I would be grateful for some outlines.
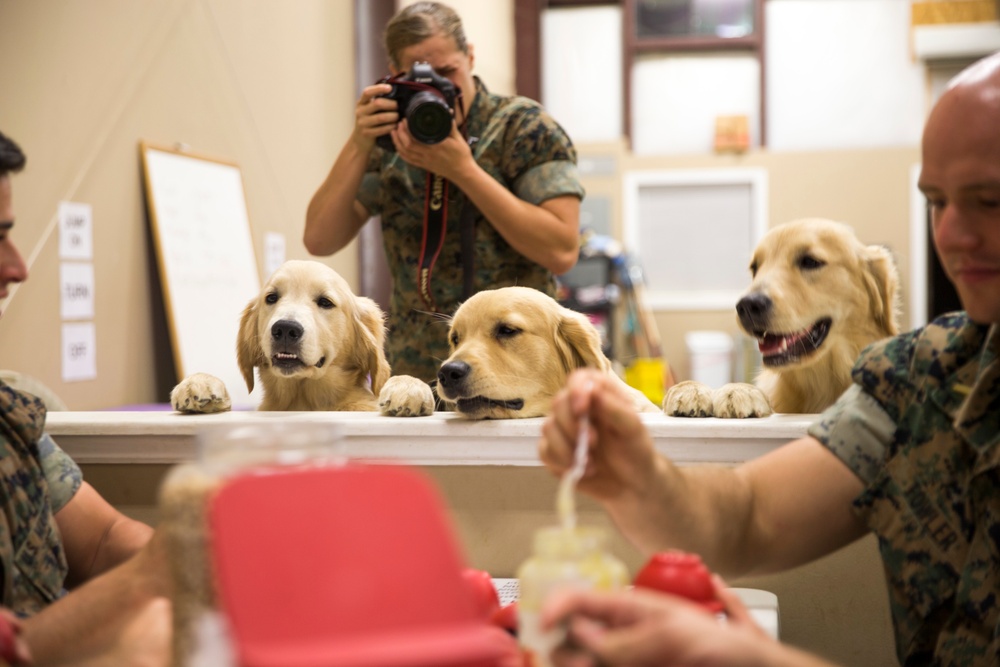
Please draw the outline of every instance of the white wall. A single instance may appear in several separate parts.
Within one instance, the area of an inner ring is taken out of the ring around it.
[[[926,105],[922,64],[912,59],[909,46],[909,3],[902,0],[767,0],[766,5],[766,98],[768,149],[780,151],[843,149],[914,145],[918,143]],[[633,71],[633,151],[639,155],[673,155],[711,152],[715,115],[746,114],[756,121],[758,114],[758,76],[755,60],[729,53],[716,55],[644,56],[636,61]],[[621,68],[610,54],[621,51],[621,17],[619,8],[555,10],[545,12],[543,102],[569,130],[577,143],[606,141],[620,135],[620,116],[607,108],[618,100],[622,87]],[[752,121],[752,144],[760,145],[756,122]],[[594,95],[598,87],[607,97]]]

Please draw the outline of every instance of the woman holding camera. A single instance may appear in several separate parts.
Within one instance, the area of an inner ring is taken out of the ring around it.
[[[472,72],[475,52],[467,42],[459,16],[450,7],[434,2],[418,2],[398,11],[385,28],[385,44],[393,77],[365,88],[357,104],[355,128],[308,207],[303,243],[313,255],[328,255],[345,248],[372,215],[380,215],[386,254],[393,280],[386,351],[394,374],[409,374],[433,383],[441,360],[448,356],[447,333],[439,314],[451,315],[463,299],[479,290],[514,285],[529,286],[554,295],[554,275],[566,272],[576,263],[579,247],[579,205],[584,193],[577,176],[575,148],[563,129],[534,100],[492,94]],[[436,113],[421,114],[412,108],[416,97],[426,98],[428,92],[451,111],[439,138],[435,133]],[[434,71],[429,77],[424,62]]]

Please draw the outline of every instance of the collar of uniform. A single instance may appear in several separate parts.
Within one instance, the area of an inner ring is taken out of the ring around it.
[[[969,321],[966,326],[959,330],[938,357],[942,364],[941,382],[929,391],[930,397],[952,418],[955,429],[962,437],[981,453],[1000,441],[1000,327],[979,325]],[[955,365],[948,369],[949,361]]]
[[[9,440],[18,440],[22,446],[30,448],[35,447],[37,456],[37,441],[41,437],[45,421],[46,410],[42,401],[33,395],[19,391],[0,381],[0,434]]]
[[[468,120],[466,133],[468,137],[479,137],[492,115],[497,103],[482,81],[478,76],[473,76],[476,92],[473,102],[466,112]]]

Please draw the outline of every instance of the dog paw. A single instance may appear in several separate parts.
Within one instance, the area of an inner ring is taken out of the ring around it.
[[[224,383],[214,376],[204,373],[196,373],[184,379],[171,391],[170,400],[174,410],[185,413],[212,413],[223,412],[231,409],[231,401]]]
[[[434,410],[434,401],[433,392],[430,386],[424,382],[411,376],[392,376],[384,385],[379,395],[378,405],[381,414],[388,416],[405,417],[426,416],[432,414]]]
[[[669,416],[684,417],[713,417],[713,410],[712,389],[706,385],[693,381],[684,381],[670,387],[663,400],[663,412]]]
[[[721,418],[733,418],[737,419],[766,417],[771,415],[773,411],[765,394],[754,385],[745,383],[729,383],[714,391],[712,397],[714,416]]]

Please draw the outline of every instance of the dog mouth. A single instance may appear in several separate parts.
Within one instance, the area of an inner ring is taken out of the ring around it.
[[[475,415],[499,409],[518,411],[524,408],[524,399],[518,399],[505,400],[488,398],[483,396],[476,396],[474,397],[460,399],[456,401],[456,408],[458,412],[468,415]]]
[[[291,375],[303,369],[307,368],[307,364],[301,360],[300,356],[286,352],[277,352],[272,355],[271,360],[272,366],[284,375]],[[322,357],[319,362],[313,365],[315,368],[322,368],[325,363],[326,358]]]
[[[809,328],[794,333],[780,334],[765,332],[754,332],[764,365],[768,367],[779,367],[794,363],[808,357],[817,351],[827,338],[832,324],[832,318],[822,318]]]

